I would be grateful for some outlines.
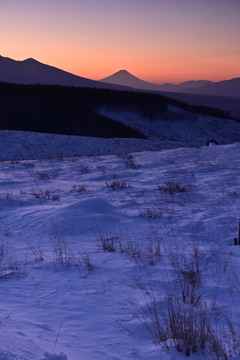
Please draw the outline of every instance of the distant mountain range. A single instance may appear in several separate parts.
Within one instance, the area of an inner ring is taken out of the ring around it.
[[[192,80],[181,83],[176,85],[174,84],[164,84],[160,85],[144,81],[133,75],[125,70],[121,70],[107,77],[100,80],[101,82],[105,82],[109,84],[116,84],[124,86],[128,86],[137,89],[141,89],[157,91],[172,92],[195,94],[211,95],[218,96],[223,96],[240,97],[240,78],[234,78],[234,79],[217,82],[213,82],[208,80]]]
[[[60,69],[40,62],[31,58],[21,61],[14,60],[7,57],[0,56],[0,82],[5,82],[23,84],[42,84],[85,87],[89,87],[120,90],[128,90],[135,89],[136,91],[140,90],[161,92],[163,95],[184,101],[190,104],[211,106],[225,110],[235,117],[240,118],[240,78],[216,82],[212,82],[208,80],[187,81],[177,85],[171,84],[164,84],[160,85],[144,81],[138,78],[125,70],[121,70],[110,76],[98,81],[93,80],[78,76]]]
[[[93,80],[78,76],[49,65],[40,62],[32,58],[21,61],[14,60],[7,57],[0,56],[0,81],[4,82],[26,84],[52,84],[70,86],[90,87],[119,89],[130,88],[146,90],[194,94],[198,94],[220,96],[240,97],[240,77],[229,80],[214,82],[207,80],[190,80],[176,85],[168,83],[160,85],[142,80],[125,70],[121,70],[109,76],[98,81]]]
[[[58,85],[69,86],[88,87],[105,88],[109,88],[109,84],[108,84],[78,76],[62,70],[55,67],[44,64],[32,58],[21,61],[14,60],[10,58],[6,57],[0,56],[0,81],[5,82],[23,84],[45,84]],[[117,85],[111,84],[110,88],[116,89],[120,89],[121,87]]]
[[[235,78],[228,80],[221,81],[213,83],[205,84],[204,86],[188,89],[183,90],[185,91],[180,91],[182,92],[194,94],[200,94],[218,96],[223,96],[240,97],[240,76],[239,78]]]

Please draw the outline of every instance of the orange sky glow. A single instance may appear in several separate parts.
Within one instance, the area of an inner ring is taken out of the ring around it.
[[[161,84],[167,82],[177,83],[188,80],[205,79],[217,81],[240,76],[240,43],[239,39],[240,29],[240,0],[203,0],[199,1],[185,0],[64,0],[42,0],[37,2],[30,0],[0,0],[0,55],[20,60],[32,57],[39,61],[62,69],[81,76],[97,80],[107,76],[121,69],[125,69],[144,80]]]

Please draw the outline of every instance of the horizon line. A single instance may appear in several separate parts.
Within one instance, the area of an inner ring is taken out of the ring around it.
[[[95,76],[96,77],[88,77],[86,76],[70,70],[59,67],[57,65],[53,65],[37,59],[33,57],[28,57],[21,60],[12,58],[13,57],[8,56],[4,56],[0,54],[0,58],[5,58],[18,62],[22,62],[28,60],[34,60],[45,65],[53,67],[60,70],[71,74],[76,76],[99,82],[101,82],[101,80],[116,74],[122,71],[124,71],[128,73],[138,79],[155,85],[167,85],[165,84],[178,85],[186,82],[195,81],[209,81],[214,83],[224,81],[240,78],[240,74],[237,76],[231,77],[221,78],[221,80],[214,80],[207,78],[189,78],[179,82],[175,82],[167,81],[161,82],[149,80],[144,79],[135,75],[130,71],[123,67],[119,70],[115,71],[109,75],[99,78]]]

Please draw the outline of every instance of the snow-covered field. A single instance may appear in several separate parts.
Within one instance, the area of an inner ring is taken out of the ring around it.
[[[234,240],[238,235],[240,188],[240,143],[226,145],[156,151],[144,151],[143,140],[111,140],[62,137],[62,147],[55,145],[55,136],[50,135],[8,132],[0,132],[1,138],[0,161],[0,310],[0,359],[11,360],[98,360],[158,360],[183,359],[182,354],[176,348],[188,354],[189,348],[193,359],[214,359],[214,350],[221,360],[225,352],[235,360],[240,358],[239,322],[240,271],[240,246],[233,246]],[[188,335],[200,322],[204,335],[205,354],[192,354],[192,344],[186,347],[169,326],[177,327],[178,320],[183,324]],[[92,154],[92,156],[69,157],[80,154]]]

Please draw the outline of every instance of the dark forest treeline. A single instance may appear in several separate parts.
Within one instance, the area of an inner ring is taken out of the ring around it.
[[[195,113],[200,113],[211,116],[222,117],[228,117],[224,111],[201,106],[192,106],[176,100],[168,98],[159,94],[91,88],[70,87],[51,85],[27,85],[0,83],[0,129],[17,130],[73,135],[113,138],[114,137],[147,138],[137,130],[131,128],[98,113],[101,108],[118,111],[124,110],[135,111],[141,114],[144,118],[151,119],[163,116],[166,120],[168,113],[168,105],[175,105],[187,111]]]
[[[49,133],[110,138],[146,138],[146,136],[128,126],[101,115],[93,108],[91,99],[86,98],[84,89],[80,88],[57,86],[35,85],[18,85],[14,84],[0,83],[0,129],[11,130],[18,130]]]

